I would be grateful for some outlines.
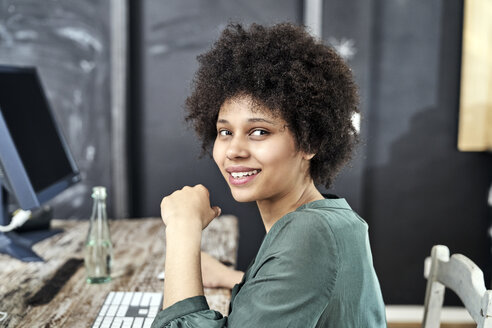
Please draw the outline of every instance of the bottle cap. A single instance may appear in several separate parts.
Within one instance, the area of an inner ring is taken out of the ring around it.
[[[95,186],[97,187],[93,187],[92,199],[93,198],[105,199],[107,195],[106,190],[107,189],[103,186]]]

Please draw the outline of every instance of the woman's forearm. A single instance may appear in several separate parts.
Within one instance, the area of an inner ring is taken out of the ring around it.
[[[168,226],[166,229],[166,254],[165,269],[166,275],[164,283],[164,299],[163,308],[167,308],[175,303],[187,298],[204,294],[201,275],[200,262],[200,257],[201,236],[202,230],[200,226],[190,225],[174,226]]]
[[[231,269],[227,276],[225,278],[225,287],[232,289],[235,285],[240,283],[244,275],[244,272],[237,270],[235,270]]]

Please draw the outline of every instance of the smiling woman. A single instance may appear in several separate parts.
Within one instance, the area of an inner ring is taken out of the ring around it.
[[[163,309],[155,319],[154,327],[386,327],[384,305],[377,277],[374,271],[366,224],[341,197],[321,195],[315,184],[329,186],[340,169],[348,160],[358,137],[351,119],[358,110],[357,90],[350,69],[334,51],[313,38],[301,27],[290,24],[280,24],[268,28],[254,24],[245,30],[241,25],[229,25],[210,51],[199,57],[200,66],[195,79],[193,92],[187,100],[188,120],[192,122],[201,140],[204,152],[208,152],[213,144],[213,158],[229,186],[234,199],[239,202],[256,202],[267,234],[256,257],[244,274],[227,269],[200,253],[201,231],[221,212],[219,207],[210,205],[208,190],[203,186],[185,187],[164,198],[161,204],[161,214],[166,227],[166,277]],[[209,308],[203,294],[201,267],[206,268],[203,281],[224,281],[218,285],[233,287],[229,316],[225,317]]]

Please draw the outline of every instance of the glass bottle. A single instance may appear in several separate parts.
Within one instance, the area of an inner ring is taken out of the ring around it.
[[[106,187],[98,186],[93,188],[92,198],[94,199],[92,214],[90,220],[90,224],[85,247],[85,264],[87,279],[87,283],[103,283],[111,281],[111,269],[113,258],[113,253],[107,216],[106,207]]]

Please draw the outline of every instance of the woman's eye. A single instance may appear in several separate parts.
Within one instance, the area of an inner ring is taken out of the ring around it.
[[[218,133],[220,136],[226,136],[231,134],[231,132],[227,130],[219,130]]]
[[[254,136],[263,136],[268,134],[268,131],[263,130],[259,129],[252,131],[251,135]]]

